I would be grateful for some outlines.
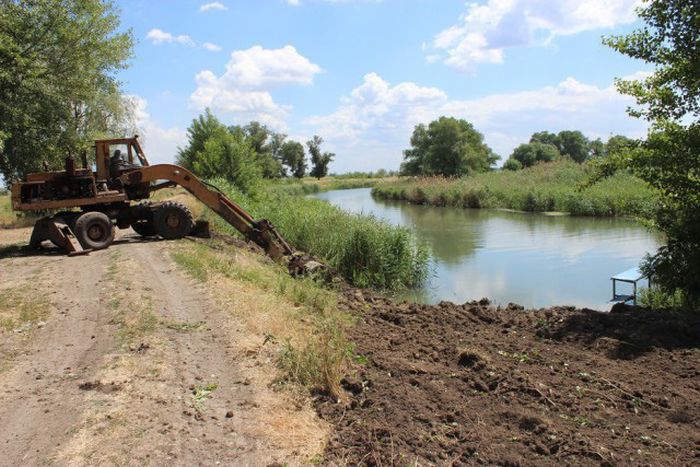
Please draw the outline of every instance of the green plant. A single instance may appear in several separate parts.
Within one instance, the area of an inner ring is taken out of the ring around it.
[[[202,411],[205,403],[207,399],[209,399],[211,394],[218,388],[218,384],[214,383],[210,383],[204,386],[197,386],[193,389],[192,394],[192,399],[193,407],[198,411]]]
[[[246,195],[224,181],[214,182],[238,202],[256,218],[266,218],[273,222],[286,239],[295,247],[319,257],[335,268],[349,281],[356,286],[390,290],[414,287],[424,281],[428,274],[428,251],[424,245],[418,244],[408,229],[392,226],[373,217],[350,214],[321,200],[281,194],[277,192],[261,192],[254,196]],[[212,215],[208,218],[222,230],[234,233],[233,229],[216,216]],[[191,258],[179,260],[185,263],[195,261]]]

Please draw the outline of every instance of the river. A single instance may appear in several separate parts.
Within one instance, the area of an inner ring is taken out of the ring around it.
[[[610,309],[611,276],[637,265],[647,252],[653,252],[660,245],[661,237],[632,221],[623,219],[562,216],[492,210],[465,209],[414,205],[403,202],[376,200],[371,195],[371,188],[332,191],[311,195],[329,202],[349,212],[373,215],[390,223],[410,228],[430,248],[434,274],[424,288],[410,292],[398,297],[432,304],[445,299],[457,303],[487,297],[497,304],[517,303],[527,307],[545,307],[555,305],[571,305],[602,310]]]

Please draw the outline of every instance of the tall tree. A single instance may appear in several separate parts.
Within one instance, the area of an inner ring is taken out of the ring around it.
[[[535,133],[531,136],[530,143],[534,143],[549,144],[555,146],[559,151],[561,147],[561,142],[559,136],[554,133],[547,131],[542,131]]]
[[[216,118],[211,112],[208,107],[204,113],[195,118],[187,129],[188,141],[187,146],[178,149],[178,153],[176,157],[176,162],[180,165],[188,169],[193,170],[196,157],[202,152],[207,141],[214,136],[230,131],[227,127]]]
[[[468,121],[449,117],[441,117],[427,126],[419,125],[415,127],[411,140],[412,148],[404,151],[405,162],[402,166],[403,174],[410,174],[456,176],[468,175],[472,173],[488,171],[499,158],[483,141],[483,136]]]
[[[538,142],[531,142],[526,144],[522,144],[515,149],[511,155],[509,160],[515,160],[519,162],[522,167],[529,167],[539,162],[550,162],[560,157],[559,151],[555,145]],[[513,165],[510,166],[512,169]]]
[[[579,131],[562,131],[558,134],[559,146],[559,150],[562,155],[567,156],[579,163],[583,162],[589,157],[590,151],[590,141]]]
[[[311,170],[310,175],[319,179],[326,176],[328,173],[328,166],[335,156],[335,154],[327,152],[322,153],[320,147],[323,142],[321,137],[316,135],[310,140],[306,142],[312,164],[313,165]]]
[[[36,0],[30,1],[0,0],[0,133],[4,134],[4,146],[0,154],[0,170],[7,181],[23,176],[26,172],[40,169],[44,160],[56,168],[67,154],[76,155],[89,147],[91,140],[128,126],[128,102],[122,96],[116,73],[125,67],[132,52],[133,40],[131,32],[119,32],[120,20],[118,12],[111,2],[106,0]]]
[[[281,147],[281,153],[283,162],[287,166],[294,177],[298,178],[302,178],[305,176],[307,167],[305,159],[304,147],[301,143],[294,141],[286,141]]]
[[[661,193],[662,202],[654,218],[655,225],[666,234],[667,243],[645,261],[643,269],[654,276],[655,282],[666,293],[681,292],[688,307],[700,310],[700,2],[683,0],[649,0],[637,11],[645,25],[625,36],[616,36],[603,39],[607,45],[626,55],[653,64],[655,72],[643,80],[621,80],[617,82],[619,91],[634,96],[640,108],[631,110],[632,116],[643,117],[652,123],[648,138],[627,154],[607,158],[599,169],[602,176],[620,168],[629,168]]]
[[[273,132],[270,137],[270,140],[268,144],[270,153],[273,158],[277,163],[279,167],[279,176],[286,177],[288,173],[284,164],[282,152],[282,147],[285,142],[287,135],[286,134]]]

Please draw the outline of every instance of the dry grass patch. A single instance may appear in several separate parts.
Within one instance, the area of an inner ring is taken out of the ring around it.
[[[50,303],[47,297],[36,290],[25,286],[17,286],[0,290],[0,331],[4,332],[8,332],[28,326],[32,325],[44,320],[48,316]]]

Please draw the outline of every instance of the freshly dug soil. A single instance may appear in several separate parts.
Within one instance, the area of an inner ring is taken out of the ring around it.
[[[357,365],[343,383],[347,397],[339,403],[320,396],[316,402],[317,412],[336,427],[325,452],[327,464],[397,465],[431,464],[470,465],[592,464],[605,465],[687,465],[700,463],[700,317],[668,313],[625,309],[609,314],[570,308],[525,310],[518,306],[492,307],[487,300],[459,305],[444,302],[434,306],[400,303],[349,289],[342,304],[359,317],[359,323],[348,331],[355,346]]]

